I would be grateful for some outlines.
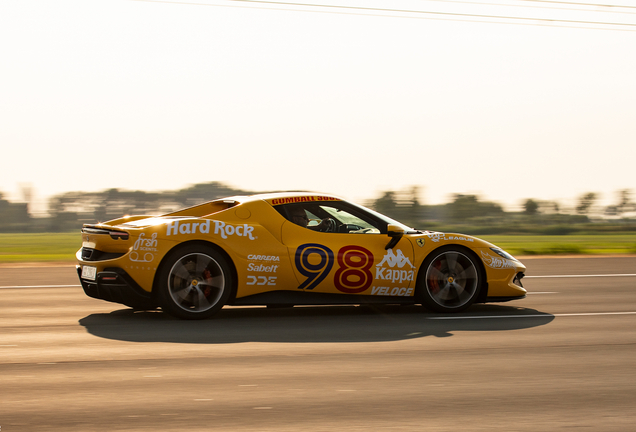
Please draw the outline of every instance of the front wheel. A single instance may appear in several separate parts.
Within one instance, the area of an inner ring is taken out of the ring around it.
[[[177,249],[169,254],[159,271],[158,280],[158,294],[162,309],[169,314],[182,319],[204,319],[211,316],[221,309],[228,299],[232,288],[232,278],[229,266],[224,256],[212,248],[199,245],[193,245]]]
[[[422,268],[423,272],[418,279],[416,297],[429,310],[446,313],[463,311],[473,304],[479,294],[480,289],[485,279],[482,270],[473,254],[469,251],[459,247],[447,246],[433,252],[424,262]]]

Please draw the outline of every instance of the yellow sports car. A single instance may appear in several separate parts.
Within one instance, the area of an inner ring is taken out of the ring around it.
[[[524,298],[526,294],[521,282],[526,267],[509,254],[489,243],[467,235],[415,230],[374,211],[333,196],[308,193],[276,193],[220,199],[160,216],[131,216],[82,227],[83,245],[77,253],[79,278],[87,296],[123,304],[136,309],[153,309],[159,307],[171,315],[185,319],[203,319],[211,316],[225,305],[245,305],[390,304],[421,304],[434,312],[459,312],[476,302],[505,301]]]

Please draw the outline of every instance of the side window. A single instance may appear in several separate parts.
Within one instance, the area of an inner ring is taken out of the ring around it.
[[[371,233],[380,233],[380,230],[376,226],[345,210],[330,206],[325,205],[320,206],[331,218],[335,219],[339,227],[338,232],[349,233],[362,233],[366,234]]]
[[[354,209],[348,209],[345,204],[329,202],[330,203],[311,202],[285,205],[278,206],[277,209],[286,219],[298,225],[315,231],[341,233],[364,234],[373,234],[380,233],[381,222],[376,221],[372,216],[363,213]]]

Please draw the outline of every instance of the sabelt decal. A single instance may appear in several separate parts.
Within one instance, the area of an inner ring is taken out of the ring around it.
[[[277,205],[297,203],[307,202],[326,201],[341,201],[340,199],[331,197],[323,196],[302,196],[300,197],[293,197],[274,199],[271,202],[272,205]]]
[[[140,233],[139,237],[133,245],[133,249],[129,256],[130,261],[143,263],[150,262],[154,260],[154,253],[152,252],[157,252],[157,233],[153,233],[150,239],[144,238],[146,233]]]
[[[474,239],[462,236],[447,235],[444,233],[432,233],[426,235],[434,242],[438,242],[442,240],[447,241],[463,241],[472,242],[475,240]]]
[[[498,257],[494,257],[490,255],[485,253],[481,251],[482,259],[487,266],[494,269],[515,269],[516,265],[514,261]]]
[[[246,224],[238,225],[233,225],[220,221],[215,221],[207,220],[203,222],[188,222],[176,221],[170,222],[167,226],[166,236],[181,234],[210,234],[212,221],[214,224],[213,234],[218,235],[223,239],[227,239],[230,236],[246,237],[253,241],[257,238],[253,236],[254,227]]]
[[[277,270],[279,266],[277,265],[272,265],[266,266],[268,265],[250,263],[248,266],[247,271],[252,272],[256,272],[273,273],[277,272]]]

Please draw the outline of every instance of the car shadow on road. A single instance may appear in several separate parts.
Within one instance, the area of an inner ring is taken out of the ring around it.
[[[430,313],[418,306],[346,306],[300,307],[282,309],[252,308],[224,308],[211,319],[200,321],[182,321],[173,318],[159,310],[142,312],[125,309],[109,313],[91,314],[79,320],[79,324],[85,327],[90,334],[107,339],[135,342],[160,342],[202,344],[225,344],[247,342],[330,343],[373,342],[405,340],[430,336],[439,337],[451,337],[455,332],[468,331],[507,331],[531,328],[548,324],[554,319],[553,315],[526,308],[498,305],[475,305],[462,314],[444,315]]]

